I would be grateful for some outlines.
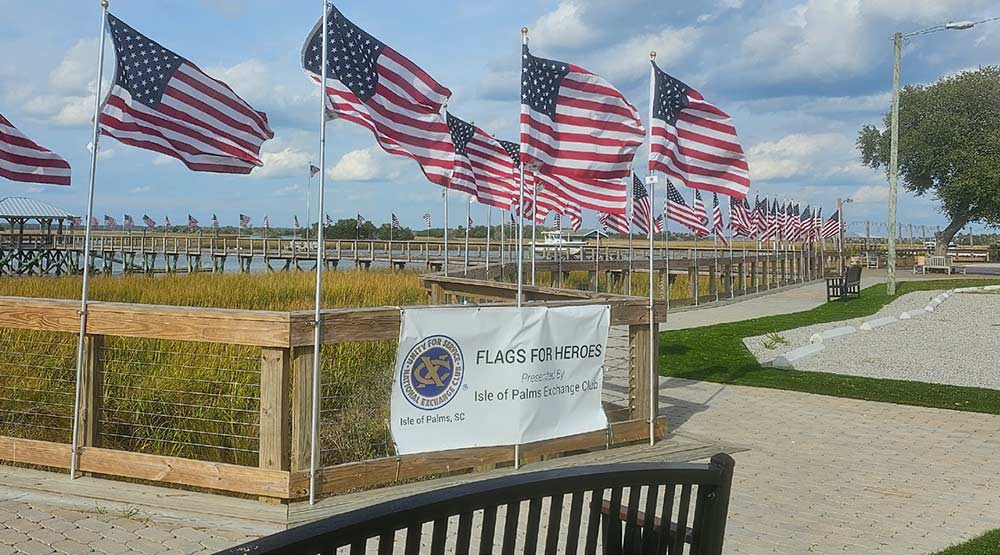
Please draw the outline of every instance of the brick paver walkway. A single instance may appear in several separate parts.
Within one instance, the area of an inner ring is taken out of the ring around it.
[[[675,379],[661,380],[661,409],[676,432],[749,449],[733,455],[737,463],[726,545],[728,554],[801,553],[931,553],[1000,526],[1000,416],[904,406],[765,389],[732,386]]]
[[[102,507],[96,504],[93,509],[68,508],[58,501],[44,502],[10,489],[0,489],[0,555],[20,554],[31,555],[100,553],[114,555],[129,553],[150,554],[180,554],[211,553],[249,540],[246,530],[201,527],[196,520],[184,521],[159,518],[154,520],[128,507]]]

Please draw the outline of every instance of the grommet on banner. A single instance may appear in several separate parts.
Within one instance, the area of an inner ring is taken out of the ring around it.
[[[400,477],[401,459],[400,457],[397,457],[395,461],[395,477],[394,481],[399,481]]]

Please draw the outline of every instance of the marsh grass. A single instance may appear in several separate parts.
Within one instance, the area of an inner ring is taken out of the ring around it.
[[[254,466],[258,463],[260,348],[235,345],[108,337],[102,354],[104,406],[101,416],[101,446],[124,450]],[[325,346],[323,351],[322,448],[324,465],[393,454],[387,424],[395,340]],[[70,439],[75,373],[76,336],[72,334],[1,329],[0,334],[0,435],[69,443]],[[90,299],[130,303],[282,311],[311,309],[313,303],[314,275],[307,273],[278,273],[270,274],[198,274],[194,275],[98,277],[93,280]],[[363,272],[330,272],[324,277],[323,304],[327,308],[425,304],[427,298],[416,273],[375,270]],[[0,296],[77,299],[81,283],[78,277],[0,278]]]

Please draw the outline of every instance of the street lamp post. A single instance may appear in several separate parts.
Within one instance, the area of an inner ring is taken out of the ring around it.
[[[951,22],[904,34],[898,32],[893,35],[894,58],[892,78],[892,99],[890,133],[889,190],[887,235],[888,233],[887,276],[887,295],[896,295],[896,286],[895,266],[896,260],[896,208],[898,173],[898,127],[899,97],[899,81],[902,45],[904,40],[911,37],[946,30],[965,30],[973,28],[977,24],[1000,19],[995,17],[978,21],[965,21]]]
[[[845,250],[846,246],[845,237],[845,226],[844,224],[846,220],[844,212],[844,204],[852,203],[853,199],[849,198],[845,199],[838,198],[837,200],[839,224],[838,227],[839,254],[839,270],[841,275],[845,275],[846,271],[846,267]]]

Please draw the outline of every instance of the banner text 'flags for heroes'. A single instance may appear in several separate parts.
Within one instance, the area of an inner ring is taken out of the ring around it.
[[[604,305],[564,307],[500,307],[404,309],[403,313],[391,397],[391,428],[398,454],[405,454],[484,446],[515,445],[604,429],[608,426],[602,405],[603,370],[610,320],[610,308]]]

